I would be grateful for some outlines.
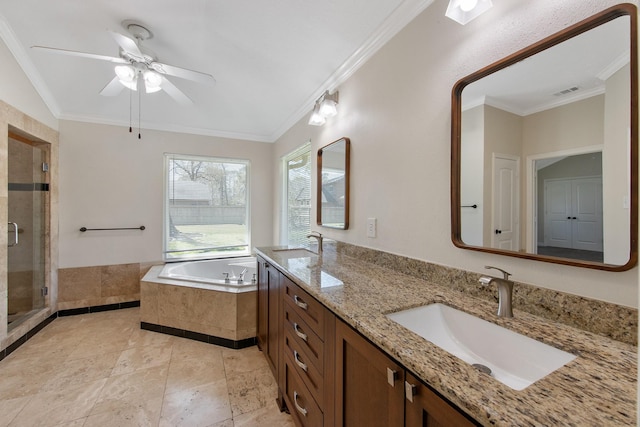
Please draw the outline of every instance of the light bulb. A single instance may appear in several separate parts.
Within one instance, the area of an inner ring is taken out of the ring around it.
[[[308,123],[310,125],[317,126],[321,126],[325,124],[326,120],[324,116],[317,111],[314,110],[314,111],[311,116]]]
[[[337,113],[337,104],[334,100],[328,99],[324,99],[321,104],[319,110],[319,112],[322,116],[327,117],[334,117]]]
[[[144,78],[146,85],[153,88],[157,87],[159,88],[162,82],[162,77],[159,73],[152,71],[148,70],[144,72]]]
[[[128,65],[119,65],[115,67],[115,72],[121,82],[132,82],[135,78],[136,74],[134,68]]]
[[[468,12],[472,10],[477,6],[478,0],[460,0],[459,6],[462,11],[464,12]]]

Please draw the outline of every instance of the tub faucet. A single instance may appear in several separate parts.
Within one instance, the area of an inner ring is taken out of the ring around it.
[[[224,280],[225,284],[230,284],[230,282],[229,273],[225,272],[223,274],[224,276]]]
[[[323,235],[320,233],[316,231],[312,231],[309,235],[305,236],[308,238],[313,238],[317,239],[318,243],[318,254],[320,255],[323,251]]]
[[[498,288],[499,304],[497,314],[500,317],[513,317],[512,306],[512,294],[514,282],[508,279],[511,274],[499,268],[491,266],[485,266],[486,269],[493,269],[498,270],[503,273],[503,278],[499,278],[488,276],[482,276],[479,280],[480,283],[487,286],[495,282]]]
[[[247,271],[247,268],[245,268],[240,274],[238,278],[237,279],[237,284],[243,284],[244,282],[244,276]]]

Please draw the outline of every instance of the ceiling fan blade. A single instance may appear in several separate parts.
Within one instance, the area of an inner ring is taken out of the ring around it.
[[[66,55],[107,61],[114,63],[127,63],[129,62],[121,58],[95,54],[76,51],[57,48],[41,46],[31,46],[32,49],[42,50],[47,52]]]
[[[205,73],[157,62],[152,62],[149,67],[160,73],[169,75],[210,85],[214,85],[216,81],[212,75]]]
[[[166,78],[162,76],[162,84],[161,86],[164,91],[178,103],[184,106],[189,106],[193,104],[193,101],[185,94]]]
[[[116,75],[100,92],[100,94],[104,96],[115,96],[119,94],[124,88],[124,87],[120,82],[118,77]]]
[[[136,42],[132,39],[119,33],[109,30],[107,30],[119,46],[126,52],[136,56],[139,60],[144,61],[144,55],[140,50]]]

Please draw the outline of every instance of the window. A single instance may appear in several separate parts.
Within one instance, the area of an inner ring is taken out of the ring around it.
[[[284,199],[285,223],[283,229],[283,241],[289,245],[299,246],[308,243],[308,238],[306,237],[310,231],[311,195],[311,150],[310,143],[307,143],[284,158],[284,184],[286,197]]]
[[[189,156],[173,154],[165,154],[165,179],[164,260],[222,257],[246,255],[250,253],[249,202],[249,161],[244,160]]]

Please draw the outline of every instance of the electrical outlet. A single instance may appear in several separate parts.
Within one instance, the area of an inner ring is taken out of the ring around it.
[[[367,237],[371,238],[375,238],[377,234],[377,222],[376,218],[368,218],[367,221]]]

